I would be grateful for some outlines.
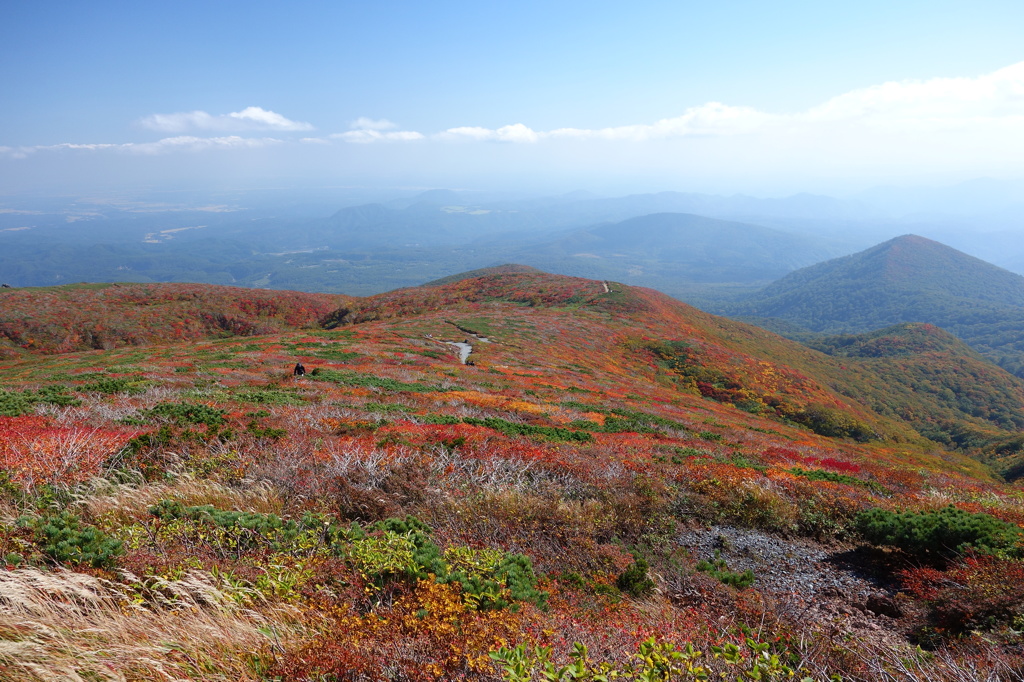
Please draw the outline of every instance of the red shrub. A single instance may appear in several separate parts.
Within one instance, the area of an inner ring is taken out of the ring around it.
[[[936,627],[955,633],[978,629],[993,629],[1008,625],[1017,625],[1024,616],[1024,562],[991,556],[973,555],[945,571],[926,568],[910,569],[902,573],[903,584],[912,595],[926,602],[930,609],[930,619]]]
[[[69,485],[83,481],[98,474],[103,463],[118,453],[136,432],[74,426],[51,426],[45,418],[34,416],[0,417],[0,469],[9,471],[12,480],[27,487],[45,483]]]

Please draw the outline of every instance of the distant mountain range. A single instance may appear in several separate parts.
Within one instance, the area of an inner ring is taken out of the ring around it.
[[[802,215],[812,210],[803,204],[826,206],[839,200],[802,196],[780,201],[670,193],[599,199],[575,194],[536,200],[476,202],[472,194],[434,190],[407,200],[345,207],[327,218],[313,219],[251,211],[140,212],[104,207],[102,211],[45,215],[0,214],[0,281],[16,286],[45,286],[81,281],[167,282],[182,281],[365,295],[413,285],[470,269],[512,261],[560,273],[616,280],[658,288],[683,298],[692,295],[695,284],[739,284],[749,290],[795,269],[856,248],[848,241],[698,215],[694,211],[727,213],[760,210],[770,213]]]
[[[547,270],[582,276],[609,278],[636,284],[660,284],[660,288],[672,294],[679,282],[725,283],[730,282],[748,283],[771,280],[800,267],[843,252],[843,247],[821,239],[811,239],[771,228],[683,213],[657,213],[575,230],[557,239],[526,247],[513,254],[512,258]]]
[[[935,238],[1003,266],[1024,271],[1024,240],[1019,238],[1019,219],[1024,213],[1017,185],[981,180],[940,191],[877,189],[849,200],[803,193],[782,199],[667,192],[602,198],[582,191],[555,196],[515,199],[476,192],[438,189],[396,198],[367,195],[373,201],[358,203],[351,192],[336,195],[343,208],[329,208],[329,197],[319,196],[310,204],[234,193],[204,201],[192,196],[187,206],[158,201],[32,200],[15,205],[9,200],[0,202],[0,281],[14,286],[46,286],[76,282],[192,282],[365,295],[415,285],[471,269],[515,261],[553,272],[649,286],[710,309],[804,266],[860,250],[901,233],[912,232]]]
[[[1001,366],[1018,375],[1024,374],[1024,277],[995,266],[934,241],[907,234],[853,255],[838,258],[793,272],[731,308],[731,312],[795,338],[808,331],[831,334],[864,332],[906,322],[927,322],[946,329]]]

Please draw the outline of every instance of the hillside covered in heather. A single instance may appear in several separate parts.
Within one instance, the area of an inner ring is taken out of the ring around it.
[[[48,340],[44,353],[26,353],[24,336],[0,368],[0,558],[0,670],[7,679],[453,680],[618,679],[965,679],[978,670],[1008,677],[1024,665],[1017,634],[1024,619],[1021,492],[988,467],[1014,458],[1024,420],[1024,385],[936,327],[908,325],[820,352],[751,326],[706,314],[654,291],[605,282],[527,272],[491,274],[360,299],[252,291],[260,306],[225,288],[189,285],[15,291],[26,329],[47,330],[51,340],[120,325],[95,351]],[[209,310],[247,323],[204,325]],[[575,675],[541,676],[548,666],[574,665]],[[67,322],[51,313],[75,301]],[[473,346],[464,365],[454,342]]]
[[[0,289],[0,356],[11,356],[22,352],[53,353],[178,341],[187,341],[220,336],[264,334],[318,325],[320,319],[350,298],[341,295],[278,291],[209,285],[120,283],[116,284],[86,284],[22,289],[12,288]]]

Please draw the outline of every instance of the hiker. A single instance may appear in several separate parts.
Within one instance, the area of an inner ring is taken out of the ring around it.
[[[293,372],[293,376],[301,377],[305,375],[305,369],[301,362],[297,362],[295,366]]]

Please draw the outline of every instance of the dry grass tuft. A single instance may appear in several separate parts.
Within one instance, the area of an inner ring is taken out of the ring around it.
[[[181,475],[172,482],[148,484],[119,484],[103,479],[94,480],[79,496],[81,506],[91,518],[102,518],[110,522],[129,523],[146,516],[148,508],[165,499],[176,499],[188,506],[211,505],[218,508],[281,514],[284,504],[273,487],[264,483],[254,483],[244,488],[232,488],[208,479],[196,479],[187,475]]]
[[[189,574],[184,580],[167,583],[174,596],[168,603],[140,605],[132,592],[138,583],[118,585],[87,575],[67,571],[45,572],[33,568],[0,572],[0,677],[11,682],[73,680],[260,680],[251,652],[264,650],[274,642],[263,632],[277,632],[282,623],[296,622],[293,614],[284,607],[264,605],[258,610],[240,608],[219,591],[210,575],[199,572]]]

